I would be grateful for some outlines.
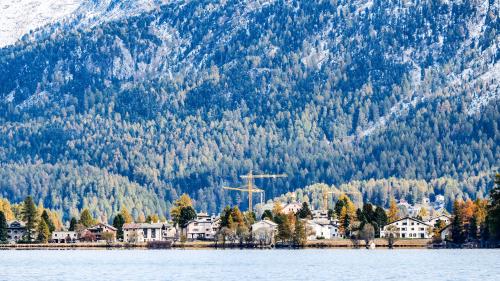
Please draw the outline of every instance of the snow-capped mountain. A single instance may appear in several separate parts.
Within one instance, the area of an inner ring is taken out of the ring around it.
[[[0,6],[0,48],[9,45],[13,44],[24,35],[48,25],[57,23],[73,27],[86,28],[108,21],[118,20],[122,18],[133,16],[145,12],[150,11],[171,1],[165,0],[129,0],[125,1],[117,0],[3,0]]]
[[[45,25],[59,21],[75,12],[80,6],[83,0],[1,0],[0,5],[0,47],[13,44],[24,35]]]
[[[500,35],[499,6],[496,0],[469,0],[447,1],[318,0],[298,1],[273,0],[135,1],[84,1],[70,12],[12,45],[0,50],[0,162],[13,164],[9,169],[27,171],[34,167],[43,175],[44,171],[69,166],[84,171],[89,166],[97,168],[92,173],[118,175],[168,201],[184,191],[193,194],[205,210],[216,211],[216,207],[202,202],[217,202],[224,205],[232,198],[216,189],[229,181],[238,181],[237,175],[249,170],[280,171],[293,175],[270,191],[273,195],[314,182],[340,183],[352,180],[388,177],[430,179],[485,174],[500,165]],[[457,187],[447,191],[455,196],[459,190],[471,195],[486,193],[487,180],[473,187]],[[19,183],[30,182],[23,178],[8,181]],[[94,191],[83,184],[77,184],[80,189]]]

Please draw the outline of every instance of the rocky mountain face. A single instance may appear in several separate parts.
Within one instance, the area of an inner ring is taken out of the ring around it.
[[[243,1],[113,1],[84,1],[62,19],[25,36],[14,44],[0,49],[0,174],[0,195],[16,201],[30,192],[47,206],[70,214],[85,206],[111,215],[123,205],[131,203],[130,194],[155,194],[158,200],[131,207],[135,214],[167,211],[173,199],[185,191],[193,196],[199,209],[214,212],[227,204],[245,203],[242,196],[221,191],[221,185],[239,184],[238,175],[251,171],[288,173],[288,179],[261,183],[269,197],[316,182],[339,184],[353,180],[379,179],[393,177],[431,181],[442,177],[464,182],[470,177],[481,178],[448,193],[449,197],[483,197],[491,186],[490,176],[499,164],[499,65],[498,2],[493,0],[433,1],[322,0],[302,1],[257,0]],[[427,196],[435,190],[397,192],[389,190],[383,191],[390,195]],[[118,189],[101,183],[102,174],[115,178],[126,186]],[[46,179],[14,171],[32,169],[46,175]],[[91,170],[92,183],[82,184],[85,173],[80,171]]]

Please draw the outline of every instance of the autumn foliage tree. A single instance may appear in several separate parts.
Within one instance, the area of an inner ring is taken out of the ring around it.
[[[196,212],[193,207],[193,204],[191,199],[188,194],[184,194],[174,202],[174,206],[171,208],[170,212],[172,219],[176,225],[183,227],[191,220],[196,218]]]
[[[80,215],[79,224],[83,225],[85,227],[90,227],[95,224],[95,221],[92,216],[89,210],[88,209],[84,209]]]
[[[389,209],[387,213],[387,217],[388,223],[391,223],[400,219],[399,214],[399,210],[395,201],[394,198],[391,198],[390,203]]]
[[[357,219],[356,214],[356,209],[352,201],[345,195],[341,195],[339,198],[335,207],[337,210],[337,205],[341,206],[340,210],[339,219],[339,231],[342,235],[346,236],[349,236],[351,231],[350,227],[352,223],[353,222]]]

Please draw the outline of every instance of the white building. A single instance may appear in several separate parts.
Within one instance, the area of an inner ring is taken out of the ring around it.
[[[381,237],[386,237],[386,233],[389,227],[390,226],[394,226],[396,231],[395,235],[399,238],[417,239],[424,239],[431,238],[432,234],[429,233],[430,225],[424,222],[414,218],[408,217],[404,218],[396,221],[384,226],[381,232]]]
[[[275,237],[277,233],[278,229],[278,225],[275,223],[267,219],[265,219],[253,224],[251,227],[253,241],[262,244],[267,245],[271,245],[275,243]]]
[[[313,218],[314,220],[323,219],[328,219],[328,211],[326,210],[313,210],[312,212]]]
[[[211,216],[205,213],[198,213],[197,218],[189,222],[183,230],[182,230],[187,239],[194,240],[210,240],[214,239],[215,235],[219,228],[220,222],[220,218],[213,215]]]
[[[312,220],[307,222],[308,227],[311,232],[308,235],[308,240],[327,239],[333,239],[340,238],[339,230],[337,225],[333,224],[330,220],[324,219],[318,219],[316,220]]]
[[[21,240],[22,240],[25,233],[26,232],[25,223],[21,221],[13,220],[15,221],[9,221],[7,230],[8,240],[9,243],[16,243]]]
[[[51,243],[74,243],[78,241],[78,236],[76,231],[54,231],[51,236]]]
[[[442,221],[446,224],[444,225],[449,225],[451,222],[451,217],[443,214],[433,217],[426,221],[426,223],[430,225],[430,226],[434,226],[438,220]]]
[[[128,223],[123,225],[122,230],[123,228],[124,242],[131,243],[139,243],[155,241],[163,241],[170,237],[169,235],[173,236],[172,231],[173,227],[167,223]]]
[[[289,203],[284,207],[282,212],[285,214],[293,213],[295,214],[302,208],[302,204],[301,204],[297,202],[291,202],[293,203]]]

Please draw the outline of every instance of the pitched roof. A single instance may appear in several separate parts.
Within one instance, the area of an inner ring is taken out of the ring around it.
[[[336,227],[338,226],[331,221],[327,219],[315,219],[313,220],[308,220],[307,223],[311,224],[315,224],[323,226],[331,226]]]
[[[117,230],[116,228],[108,224],[104,223],[99,223],[87,229],[95,229],[99,227],[99,226],[103,227],[108,228],[115,231]]]
[[[164,226],[171,226],[167,223],[125,223],[122,228],[125,229],[142,229],[146,228],[150,229],[155,228],[161,228]]]
[[[274,223],[274,222],[267,219],[263,219],[265,220],[262,220],[253,224],[252,226],[258,224],[266,223],[267,224],[271,226],[278,226],[278,224]]]
[[[13,221],[8,221],[7,223],[9,228],[13,226],[10,226],[15,223],[18,223],[19,225],[19,227],[25,227],[25,223],[23,221],[17,220],[11,220]]]
[[[408,219],[421,223],[428,226],[432,226],[427,223],[418,219],[411,217],[407,216],[405,217],[400,219],[393,222],[386,224],[388,225],[393,224],[400,221]]]

